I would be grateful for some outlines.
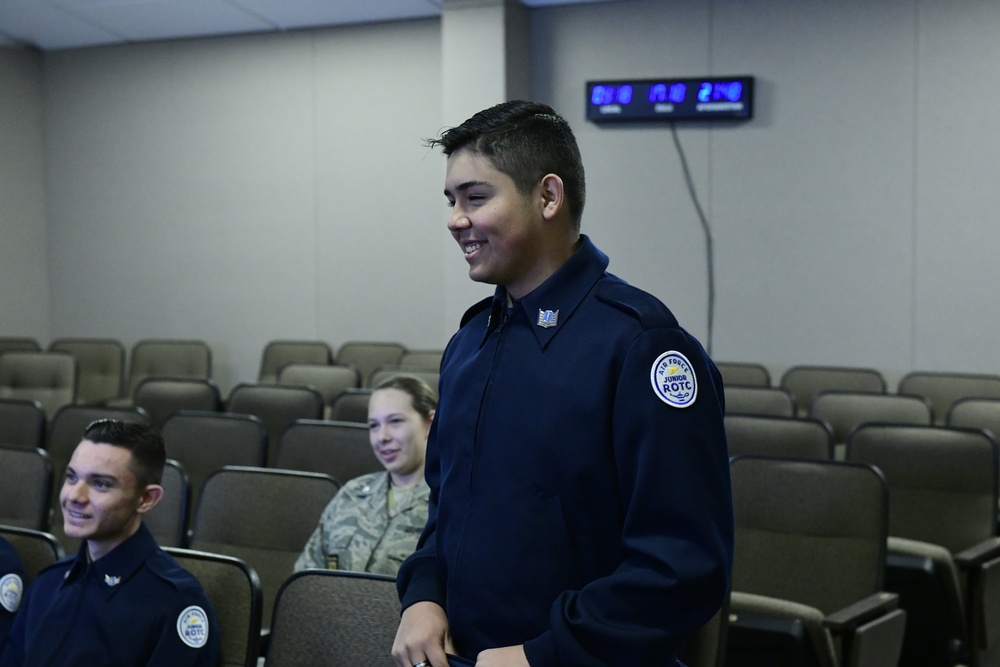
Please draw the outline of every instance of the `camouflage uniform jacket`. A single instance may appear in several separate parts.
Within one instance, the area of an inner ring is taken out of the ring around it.
[[[371,572],[395,576],[401,564],[414,550],[418,539],[427,519],[429,490],[423,479],[415,486],[408,489],[393,489],[394,502],[391,508],[387,504],[391,478],[386,471],[364,475],[349,481],[337,494],[324,511],[318,525],[295,564],[296,571],[308,568],[333,569]]]

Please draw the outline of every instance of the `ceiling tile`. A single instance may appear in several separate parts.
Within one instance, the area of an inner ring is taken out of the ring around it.
[[[69,14],[133,41],[140,41],[191,36],[273,30],[274,26],[222,0],[154,0],[126,2],[117,2],[86,0],[60,0],[59,6]]]
[[[0,32],[13,40],[35,46],[41,49],[55,49],[94,43],[109,43],[120,41],[120,36],[87,23],[64,13],[50,4],[42,2],[0,2]]]
[[[403,19],[431,17],[440,15],[440,1],[424,0],[341,0],[335,3],[328,0],[297,0],[293,2],[280,0],[227,0],[233,4],[268,20],[281,29],[285,29]]]
[[[443,0],[0,0],[0,45],[26,43],[45,50],[125,42],[280,30],[439,16]],[[521,0],[528,7],[541,7],[588,2],[608,2],[613,0]]]

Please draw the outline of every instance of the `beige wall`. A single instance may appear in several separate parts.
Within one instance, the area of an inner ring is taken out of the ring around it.
[[[622,6],[594,5],[539,12],[535,22],[535,65],[541,72],[537,93],[566,112],[578,131],[591,186],[585,225],[612,256],[612,269],[661,296],[692,331],[704,337],[707,317],[704,243],[668,130],[662,126],[601,129],[583,120],[583,89],[587,79],[748,73],[757,76],[757,117],[745,126],[682,126],[678,131],[714,232],[717,304],[713,353],[717,359],[763,361],[777,374],[793,363],[874,366],[891,380],[913,368],[1000,373],[993,332],[1000,326],[995,255],[1000,243],[995,187],[1000,171],[1000,88],[987,83],[1000,75],[1000,4],[964,0],[944,8],[928,0],[889,0],[880,3],[771,0],[752,2],[674,2],[639,1]]]
[[[663,298],[688,328],[703,339],[707,332],[705,247],[669,130],[663,125],[599,128],[583,118],[585,81],[598,78],[750,74],[757,77],[757,118],[744,125],[681,125],[677,131],[714,234],[717,299],[713,351],[717,359],[764,361],[776,375],[795,362],[875,366],[892,380],[912,368],[1000,372],[993,334],[1000,323],[994,264],[1000,237],[994,201],[1000,160],[1000,90],[996,85],[1000,4],[962,0],[941,8],[928,0],[887,0],[882,3],[767,0],[757,2],[629,0],[536,10],[531,13],[531,70],[533,95],[564,113],[578,133],[588,171],[589,193],[583,227],[612,258],[612,270]],[[34,80],[30,63],[16,68],[33,94],[23,104],[0,101],[0,130],[26,123],[48,138],[20,160],[0,151],[0,174],[28,174],[28,191],[46,191],[47,213],[29,196],[36,226],[17,221],[20,265],[49,267],[30,279],[2,265],[4,330],[21,321],[36,335],[115,335],[129,343],[150,336],[206,338],[213,346],[221,386],[254,378],[263,345],[272,338],[322,338],[334,345],[356,338],[397,339],[415,348],[444,346],[466,304],[490,288],[452,288],[464,271],[444,228],[443,159],[420,142],[464,118],[444,118],[440,21],[429,20],[327,30],[46,53],[42,73]],[[34,302],[51,300],[48,320]],[[360,93],[361,105],[349,104],[347,93]],[[47,223],[49,255],[42,241]]]
[[[217,379],[223,388],[255,378],[263,345],[273,338],[321,338],[335,346],[355,338],[395,339],[415,347],[443,347],[448,337],[441,301],[432,295],[440,286],[444,207],[438,204],[440,162],[423,147],[420,139],[440,127],[438,22],[422,21],[313,32],[139,45],[47,54],[45,71],[53,246],[53,329],[61,334],[116,335],[130,344],[144,337],[196,337],[213,346]]]
[[[0,335],[36,337],[44,345],[49,335],[49,270],[45,209],[43,146],[41,55],[33,50],[0,48]]]

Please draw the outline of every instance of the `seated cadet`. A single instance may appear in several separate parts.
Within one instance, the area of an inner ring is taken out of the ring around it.
[[[387,471],[363,475],[346,483],[324,511],[317,527],[294,566],[296,571],[308,568],[334,569],[373,572],[395,576],[401,564],[414,550],[427,518],[429,489],[424,480],[424,462],[427,438],[436,407],[435,392],[420,379],[409,376],[396,376],[378,385],[369,400],[368,417],[371,445],[376,456]]]
[[[67,467],[59,499],[67,536],[83,540],[79,552],[41,571],[29,589],[14,623],[0,661],[1,666],[93,665],[131,667],[138,665],[173,667],[218,665],[220,648],[214,612],[198,581],[159,547],[141,519],[163,497],[160,482],[166,458],[163,440],[151,427],[103,419],[88,426]]]
[[[18,554],[11,544],[4,538],[0,536],[0,652],[2,652],[15,614],[18,610],[24,589],[26,579],[22,562]]]

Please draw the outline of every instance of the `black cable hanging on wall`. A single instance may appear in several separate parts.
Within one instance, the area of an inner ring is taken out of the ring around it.
[[[690,172],[685,153],[679,139],[675,123],[669,123],[673,140],[679,156],[688,191],[697,214],[705,236],[707,270],[708,293],[706,349],[710,356],[712,352],[714,322],[715,300],[714,253],[712,231],[708,220],[699,201]]]

